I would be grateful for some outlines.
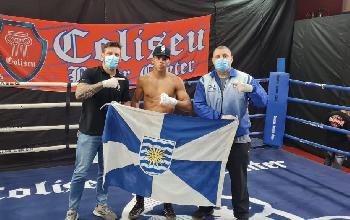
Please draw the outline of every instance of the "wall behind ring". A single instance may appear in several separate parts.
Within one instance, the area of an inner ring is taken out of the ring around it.
[[[350,12],[344,14],[326,17],[321,17],[297,21],[294,26],[294,31],[290,67],[291,79],[301,80],[303,81],[335,85],[350,87]],[[320,102],[350,107],[350,92],[331,90],[323,90],[319,88],[314,88],[299,86],[292,86],[290,89],[290,96]],[[288,115],[316,122],[325,123],[332,109],[325,108],[302,104],[293,104],[288,104]],[[308,140],[326,145],[326,131],[321,129],[293,122],[287,122],[287,128],[286,133]],[[323,156],[324,152],[320,149],[299,143],[292,142],[291,145],[299,147],[316,155]],[[348,149],[345,151],[350,151],[350,147],[342,146],[342,150]],[[349,161],[347,166],[350,165]]]
[[[232,50],[235,57],[234,67],[251,74],[256,78],[267,78],[270,71],[276,70],[276,58],[281,57],[289,58],[295,11],[295,0],[264,1],[258,0],[237,0],[233,1],[221,0],[174,0],[170,1],[158,0],[88,0],[49,0],[0,0],[0,14],[49,20],[80,23],[100,24],[109,23],[143,23],[181,19],[204,15],[212,14],[210,40],[210,54],[217,45],[226,45]],[[63,123],[66,117],[63,107],[62,110],[14,110],[0,111],[0,127],[15,126],[54,125]],[[58,152],[36,153],[0,156],[0,169],[14,169],[26,167],[50,165],[56,163],[72,163],[75,155],[70,151],[63,150]],[[63,144],[65,139],[63,131],[51,132],[17,132],[13,134],[0,134],[0,149],[48,146],[52,145]],[[0,104],[51,102],[61,102],[65,100],[65,94],[58,93],[2,88],[0,94]],[[79,112],[74,108],[71,117],[71,123],[76,124],[79,119]],[[75,131],[70,131],[70,143],[76,143]],[[192,96],[194,90],[192,85],[188,90]],[[263,128],[262,123],[257,123],[257,127]],[[209,59],[209,68],[211,68],[211,63]],[[255,113],[254,108],[251,113]]]

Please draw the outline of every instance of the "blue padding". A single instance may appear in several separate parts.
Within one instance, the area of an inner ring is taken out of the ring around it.
[[[282,72],[271,72],[270,77],[268,91],[268,100],[267,104],[265,121],[264,136],[264,143],[271,146],[277,147],[281,147],[283,144],[283,140],[285,128],[285,124],[287,109],[287,104],[289,85],[289,74]]]
[[[285,58],[278,58],[277,61],[277,72],[285,72]]]

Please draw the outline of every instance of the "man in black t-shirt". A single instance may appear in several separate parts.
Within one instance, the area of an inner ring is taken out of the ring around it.
[[[106,108],[100,109],[105,103],[109,103],[115,101],[125,104],[130,105],[129,88],[129,83],[126,77],[120,74],[117,68],[120,59],[121,47],[118,42],[109,42],[102,47],[102,66],[87,69],[83,74],[77,86],[75,95],[78,100],[82,100],[82,111],[80,119],[76,155],[75,169],[73,173],[70,187],[69,206],[66,216],[66,220],[74,220],[78,219],[78,211],[79,205],[83,191],[87,174],[95,156],[98,152],[98,172],[96,188],[96,196],[97,204],[93,212],[94,215],[107,219],[113,219],[117,218],[116,214],[107,206],[107,189],[103,187],[103,157],[102,136],[106,114]]]
[[[350,111],[343,110],[339,111],[332,111],[328,117],[326,124],[333,127],[348,130],[350,130]],[[331,147],[335,147],[336,149],[348,152],[350,151],[350,135],[346,135],[341,133],[331,132],[333,131],[327,131],[327,145]],[[343,163],[346,159],[344,155],[337,153],[330,152],[326,152],[324,165],[331,166],[335,168],[340,169]]]

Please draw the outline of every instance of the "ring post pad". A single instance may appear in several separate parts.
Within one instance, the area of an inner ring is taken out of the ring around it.
[[[283,144],[283,139],[285,130],[285,126],[287,109],[288,94],[289,86],[289,74],[284,72],[271,72],[269,77],[268,94],[268,100],[266,109],[266,113],[264,133],[264,144],[275,147],[281,147]]]

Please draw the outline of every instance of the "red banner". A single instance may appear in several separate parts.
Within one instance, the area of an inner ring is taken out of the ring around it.
[[[138,77],[151,71],[152,66],[150,62],[154,48],[159,45],[168,45],[171,50],[171,64],[167,69],[185,80],[208,72],[208,55],[209,47],[210,15],[206,16],[174,21],[140,24],[82,24],[48,21],[18,17],[0,15],[0,82],[77,82],[86,68],[100,65],[101,45],[109,41],[118,41],[122,44],[121,59],[119,69],[122,74],[128,77],[131,83],[135,83]],[[64,88],[53,89],[55,91],[64,91]]]

